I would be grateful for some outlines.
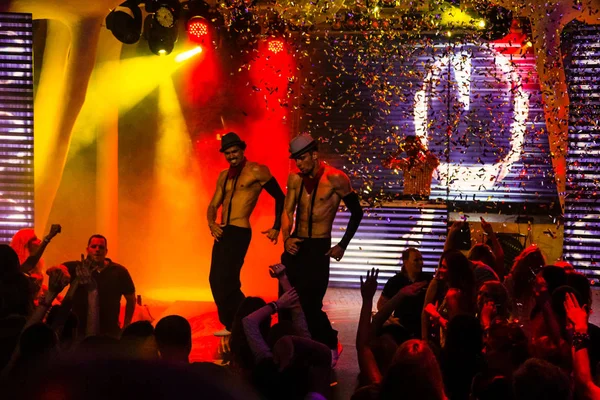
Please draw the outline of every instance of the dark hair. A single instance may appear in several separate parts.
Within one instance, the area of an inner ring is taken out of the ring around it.
[[[161,353],[170,349],[175,349],[185,351],[189,354],[192,344],[192,336],[191,327],[188,320],[178,315],[171,315],[163,318],[156,324],[155,333],[157,343]]]
[[[55,349],[58,343],[58,339],[54,331],[46,324],[41,322],[32,325],[25,329],[21,335],[19,344],[20,356],[28,358],[41,356],[50,351]]]
[[[154,335],[154,328],[150,322],[142,320],[132,323],[124,329],[122,333],[121,338],[125,338],[129,337],[136,338],[145,338]]]
[[[14,249],[8,245],[4,244],[0,244],[0,280],[11,277],[15,275],[20,273],[20,264],[18,256]]]
[[[441,266],[444,259],[446,260],[447,270],[447,278],[446,280],[448,288],[459,289],[463,295],[463,299],[468,302],[468,307],[474,310],[476,299],[476,292],[475,277],[470,262],[463,253],[458,250],[447,250],[442,253],[439,264]]]
[[[509,304],[508,293],[504,285],[497,281],[487,281],[482,284],[479,290],[481,291],[485,285],[488,290],[486,295],[489,299],[493,301],[497,308],[497,315],[500,317],[508,317],[509,311]],[[478,304],[478,307],[480,307],[484,304]]]
[[[0,319],[9,315],[14,314],[25,316],[29,316],[33,310],[34,306],[34,295],[30,281],[24,274],[20,272],[20,265],[18,257],[14,249],[7,245],[3,244],[0,247]]]
[[[479,261],[494,269],[496,263],[496,259],[491,248],[486,244],[482,243],[478,243],[473,246],[469,251],[467,258],[472,261]]]
[[[243,327],[242,320],[247,316],[266,305],[266,303],[262,298],[256,297],[246,297],[240,305],[235,315],[231,330],[230,345],[231,352],[234,362],[244,369],[248,370],[254,367],[255,363],[253,354],[248,344]],[[268,338],[270,327],[270,319],[268,318],[261,322],[259,329],[264,339]]]
[[[532,245],[525,249],[515,258],[513,266],[510,273],[513,277],[514,289],[514,295],[515,299],[522,299],[527,298],[533,294],[533,283],[537,274],[545,264],[545,259],[540,249],[536,245]]]
[[[107,242],[107,240],[105,236],[98,234],[93,234],[88,240],[88,242],[87,247],[88,245],[88,248],[91,243],[92,239],[96,238],[101,239],[103,239],[105,242],[106,249],[108,247]]]
[[[569,378],[562,369],[544,360],[532,358],[526,361],[515,373],[513,377],[513,388],[516,400],[523,400],[538,399],[543,400],[547,399],[558,400],[569,400],[571,397],[571,387]]]
[[[440,400],[445,398],[442,374],[439,365],[433,352],[426,342],[414,339],[406,342],[399,347],[395,353],[392,365],[383,379],[379,399],[384,400],[401,398],[406,400],[417,399],[421,399]]]
[[[567,293],[570,293],[574,295],[581,307],[583,307],[583,298],[579,291],[570,286],[564,285],[555,289],[551,294],[551,305],[552,309],[555,314],[560,326],[563,330],[563,335],[566,335],[566,331],[565,329],[567,320],[566,313],[564,306],[564,303]]]
[[[586,276],[582,274],[575,272],[567,273],[566,278],[566,284],[571,287],[577,290],[577,292],[581,295],[581,299],[578,299],[581,306],[587,305],[588,311],[590,311],[593,303],[590,282]]]
[[[566,272],[563,268],[551,265],[542,268],[541,272],[542,276],[546,282],[549,294],[550,293],[551,295],[553,291],[559,287],[565,285],[567,281]]]
[[[407,262],[412,252],[420,252],[419,250],[413,247],[410,247],[402,251],[402,257],[403,263]]]
[[[53,393],[58,389],[65,400],[87,399],[91,400],[136,398],[145,399],[170,399],[189,398],[191,393],[199,393],[201,398],[227,400],[251,400],[258,399],[255,390],[225,368],[214,365],[177,365],[145,360],[129,360],[125,363],[122,359],[90,358],[78,353],[77,357],[66,357],[59,359],[31,379],[31,385],[14,387],[5,398],[38,399],[48,397],[48,393]],[[12,395],[19,392],[19,396]]]

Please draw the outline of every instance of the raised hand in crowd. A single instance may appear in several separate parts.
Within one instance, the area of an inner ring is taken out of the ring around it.
[[[290,283],[286,273],[286,267],[282,264],[274,264],[269,267],[269,273],[272,278],[278,279],[281,289],[285,292],[289,291],[292,287],[291,283]]]
[[[295,289],[291,289],[283,293],[276,302],[278,309],[282,309],[291,308],[297,305],[298,303],[299,297]]]
[[[80,286],[86,287],[87,290],[91,291],[96,289],[97,285],[92,275],[92,271],[90,268],[89,263],[82,261],[82,263],[76,266],[76,275],[78,282]]]
[[[590,361],[588,348],[590,344],[590,337],[588,331],[588,317],[584,308],[579,305],[577,299],[573,293],[566,293],[564,303],[567,319],[567,324],[572,326],[572,345],[571,350],[573,366],[573,374],[575,382],[575,388],[579,398],[592,400],[600,398],[600,388],[594,384],[593,378],[590,367]]]
[[[372,268],[372,270],[367,272],[366,277],[363,282],[363,276],[360,276],[360,283],[361,295],[363,299],[363,303],[367,299],[371,299],[371,302],[377,290],[377,282],[379,271],[379,269]]]
[[[284,274],[286,269],[284,265],[282,264],[276,264],[269,266],[269,272],[271,277],[274,278],[278,278]]]

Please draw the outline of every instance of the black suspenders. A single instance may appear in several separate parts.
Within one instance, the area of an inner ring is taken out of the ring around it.
[[[227,220],[225,225],[229,225],[233,199],[238,179],[241,174],[241,169],[240,171],[235,178],[233,182],[232,192],[229,203],[228,208],[227,216]],[[226,175],[226,176],[223,187],[223,195],[225,196],[226,191],[226,187],[228,179],[228,175]]]
[[[313,215],[313,211],[317,192],[320,180],[320,176],[316,184],[311,197],[311,201],[309,214],[308,225],[308,238],[312,238]],[[304,188],[304,181],[302,180],[297,201],[296,210],[296,224],[293,236],[297,236],[299,229],[298,217],[300,208],[300,202],[302,198],[302,192]]]

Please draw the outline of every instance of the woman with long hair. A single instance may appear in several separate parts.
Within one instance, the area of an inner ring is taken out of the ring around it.
[[[24,228],[17,231],[11,240],[10,245],[17,253],[22,272],[31,275],[35,275],[43,277],[45,272],[44,260],[41,258],[47,246],[55,235],[61,232],[61,226],[57,224],[53,224],[48,235],[42,240],[39,239],[32,228]]]
[[[535,305],[534,286],[537,276],[546,263],[544,256],[538,246],[532,245],[522,251],[515,259],[512,269],[505,279],[504,284],[508,292],[511,312],[511,316],[513,321],[519,324],[528,336],[530,332],[530,319],[531,313]]]
[[[450,319],[458,315],[475,315],[476,307],[476,287],[474,274],[469,260],[459,250],[446,250],[441,256],[436,276],[428,288],[424,305],[422,319],[422,339],[428,340],[434,335],[435,329],[431,329],[432,321],[441,328],[439,342],[443,347],[443,338],[446,325]]]

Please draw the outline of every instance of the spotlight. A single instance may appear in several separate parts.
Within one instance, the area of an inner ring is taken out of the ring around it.
[[[139,7],[139,1],[133,0],[128,0],[123,3],[111,11],[106,18],[105,22],[107,27],[120,42],[127,44],[134,44],[139,40],[142,30],[142,13]]]
[[[178,30],[176,25],[170,28],[166,28],[158,23],[158,22],[152,15],[148,15],[144,23],[145,35],[151,52],[158,55],[169,55],[173,50],[178,37]]]
[[[179,16],[180,11],[181,7],[178,0],[154,0],[146,2],[146,11],[149,13],[153,13],[153,18],[158,24],[164,28],[173,28],[175,25]]]
[[[478,23],[478,27],[483,28],[487,27],[486,26],[486,24],[485,20],[480,20]]]
[[[186,22],[186,30],[188,34],[188,39],[193,42],[198,43],[202,43],[217,42],[219,38],[218,34],[222,26],[224,26],[224,20],[221,14],[217,11],[210,8],[209,4],[202,0],[191,0],[183,4],[183,17]]]
[[[196,42],[202,42],[208,37],[209,33],[209,23],[204,17],[198,16],[194,16],[188,21],[187,26],[188,37],[191,41]]]
[[[277,54],[283,51],[284,49],[284,41],[281,39],[272,39],[268,41],[268,50],[275,54]]]

